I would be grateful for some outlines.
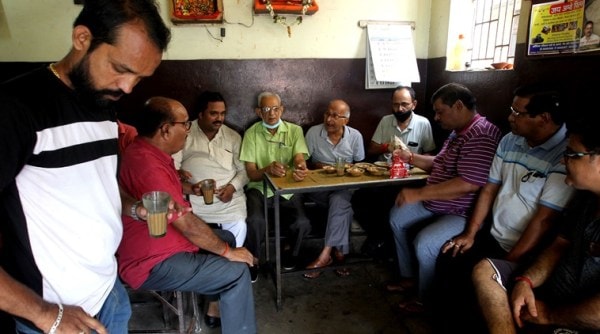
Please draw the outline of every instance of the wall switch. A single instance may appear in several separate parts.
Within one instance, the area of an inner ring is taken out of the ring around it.
[[[225,37],[226,35],[226,31],[224,27],[220,28],[220,35],[221,37]]]

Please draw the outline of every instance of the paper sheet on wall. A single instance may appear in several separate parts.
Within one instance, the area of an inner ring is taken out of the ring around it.
[[[409,25],[397,24],[367,24],[366,74],[365,89],[388,88],[393,88],[399,85],[410,85],[411,82],[420,82],[420,78],[418,70],[412,35],[412,27]]]

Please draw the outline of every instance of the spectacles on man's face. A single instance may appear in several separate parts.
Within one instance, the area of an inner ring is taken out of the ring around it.
[[[563,157],[565,161],[565,162],[570,159],[576,160],[581,158],[585,156],[598,154],[597,153],[599,152],[594,151],[578,152],[568,149],[563,153]]]
[[[259,108],[262,113],[266,114],[272,111],[274,112],[278,112],[282,110],[282,107],[280,106],[264,106],[266,107],[261,107]]]
[[[186,130],[186,131],[190,130],[192,123],[192,121],[190,120],[186,121],[171,121],[170,124],[180,124],[184,126]]]
[[[515,117],[524,116],[526,114],[528,114],[528,112],[520,112],[516,110],[511,106],[510,107],[511,112]]]
[[[325,119],[332,118],[337,121],[337,120],[341,119],[345,119],[348,118],[347,116],[339,115],[335,113],[331,112],[326,112],[324,115],[324,117]]]
[[[404,102],[400,103],[393,103],[392,106],[393,110],[398,110],[401,108],[405,110],[407,110],[411,108],[413,104],[414,103],[408,102]]]

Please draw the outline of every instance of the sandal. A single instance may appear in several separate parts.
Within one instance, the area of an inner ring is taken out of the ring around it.
[[[401,312],[406,314],[413,315],[417,315],[425,313],[426,309],[422,302],[421,302],[417,300],[409,300],[411,301],[403,302],[398,305]]]
[[[388,283],[386,286],[386,290],[389,292],[408,293],[414,291],[416,287],[416,282],[412,279],[406,278],[402,278],[399,282],[393,283]]]
[[[318,258],[307,266],[306,269],[312,269],[323,268],[328,266],[332,264],[333,261],[331,257],[328,257],[326,261],[321,263],[319,258]],[[304,272],[303,277],[310,279],[314,279],[320,277],[321,273],[320,271],[313,271],[311,272],[305,273]]]

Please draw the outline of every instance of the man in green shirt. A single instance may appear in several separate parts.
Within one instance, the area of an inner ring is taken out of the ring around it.
[[[263,182],[264,175],[268,174],[273,177],[282,177],[291,172],[293,179],[297,181],[303,180],[307,174],[306,160],[309,156],[302,129],[300,126],[281,120],[284,109],[279,95],[269,92],[263,92],[258,97],[258,106],[255,110],[257,116],[262,120],[252,125],[245,133],[240,154],[240,160],[245,162],[246,171],[250,180],[247,187],[247,237],[245,247],[259,260],[260,245],[265,233],[265,228]],[[289,211],[284,217],[293,219],[289,227],[290,232],[289,239],[294,243],[284,245],[283,268],[287,270],[294,270],[302,239],[311,231],[310,221],[306,216],[300,195],[284,195],[280,200],[280,205],[283,210]],[[269,206],[273,203],[273,194],[269,189],[267,195]],[[256,276],[254,268],[253,276],[253,281]]]

